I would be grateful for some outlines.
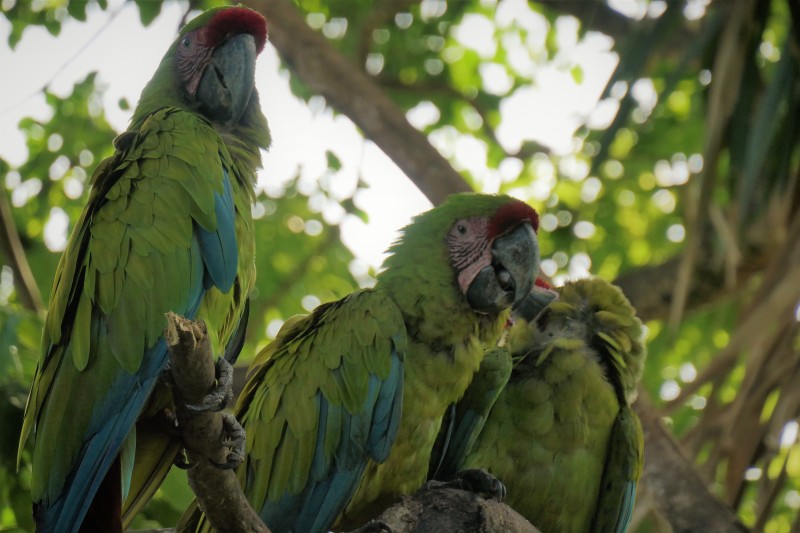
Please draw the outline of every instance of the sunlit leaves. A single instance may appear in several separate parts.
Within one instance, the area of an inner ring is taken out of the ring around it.
[[[21,425],[27,394],[27,385],[32,379],[37,358],[42,325],[41,318],[15,304],[10,305],[5,301],[0,308],[0,425],[3,429],[0,433],[0,509],[5,509],[4,516],[0,516],[0,527],[7,524],[7,518],[12,517],[15,523],[32,531],[33,522],[30,510],[30,477],[27,462],[23,463],[21,470],[17,472],[16,463],[19,429]],[[2,267],[1,278],[11,277],[10,267]],[[5,285],[8,279],[0,280],[0,285]]]
[[[75,6],[71,11],[66,9],[67,0],[62,0],[54,2],[38,1],[5,0],[2,4],[2,12],[11,24],[11,31],[8,37],[8,44],[13,49],[21,38],[23,33],[28,26],[42,26],[53,35],[58,35],[61,28],[61,23],[66,17],[74,12],[85,18],[85,3]]]
[[[64,97],[48,92],[44,95],[52,113],[48,121],[26,118],[20,121],[20,129],[25,135],[29,158],[25,163],[4,176],[5,186],[14,189],[11,196],[16,222],[24,242],[31,240],[44,244],[44,230],[50,218],[52,208],[57,207],[74,221],[82,208],[84,195],[88,190],[90,176],[99,162],[113,152],[112,142],[115,133],[105,118],[94,72],[73,86],[72,93]],[[49,291],[57,257],[50,258],[48,248],[35,246],[29,252],[29,260],[43,295]]]
[[[161,10],[163,2],[163,0],[134,0],[139,9],[140,19],[144,26],[148,25],[157,17]]]

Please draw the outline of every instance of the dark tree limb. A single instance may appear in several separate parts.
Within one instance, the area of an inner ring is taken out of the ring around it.
[[[171,369],[178,424],[187,447],[187,455],[193,467],[188,470],[189,483],[197,498],[200,506],[217,531],[224,532],[255,532],[268,533],[269,531],[249,504],[243,493],[233,470],[221,470],[211,463],[223,464],[227,461],[228,448],[221,441],[223,433],[223,412],[197,412],[187,408],[185,404],[201,404],[204,398],[215,386],[215,365],[205,323],[188,320],[169,312],[165,336],[170,352]]]
[[[677,256],[659,265],[641,267],[622,274],[614,281],[623,291],[637,311],[639,318],[644,321],[667,318],[674,297],[675,283],[678,274],[681,258]],[[735,291],[746,283],[752,275],[760,271],[766,264],[769,255],[760,250],[753,249],[744,256],[737,271],[735,288],[726,285],[725,273],[721,267],[700,262],[694,265],[692,288],[687,298],[685,310],[693,311]]]
[[[295,74],[313,91],[325,97],[330,104],[348,117],[363,130],[366,136],[383,150],[434,204],[440,204],[448,194],[472,190],[469,184],[429,142],[426,137],[419,132],[408,122],[402,109],[385,94],[374,80],[340,53],[321,35],[311,29],[298,9],[288,0],[246,0],[245,4],[261,13],[267,18],[269,26],[269,39]]]
[[[38,314],[44,312],[44,306],[39,289],[29,265],[13,216],[6,192],[0,190],[0,249],[14,271],[14,281],[20,302],[28,309]]]
[[[555,13],[563,15],[570,15],[578,19],[585,30],[600,32],[612,38],[617,42],[623,41],[641,27],[643,21],[628,17],[610,7],[607,1],[601,0],[539,0],[535,3]],[[662,49],[666,56],[680,56],[683,52],[698,35],[705,31],[708,17],[704,17],[698,21],[688,21],[671,29]],[[718,9],[727,9],[735,3],[717,2],[712,1],[707,10]],[[655,19],[645,19],[645,23],[651,22]]]
[[[639,398],[633,406],[641,419],[644,431],[645,451],[644,469],[639,486],[639,497],[655,502],[659,512],[665,518],[676,533],[705,531],[724,532],[743,532],[747,530],[738,519],[733,511],[707,490],[705,481],[700,477],[690,461],[686,459],[679,446],[662,422],[659,414],[644,391],[640,391]]]
[[[394,533],[437,533],[445,531],[465,531],[473,533],[492,533],[496,532],[517,533],[536,533],[540,531],[510,507],[494,499],[486,499],[475,493],[453,488],[432,488],[424,487],[415,494],[404,498],[384,511],[377,519],[391,527]],[[364,531],[376,531],[368,526],[353,533]]]

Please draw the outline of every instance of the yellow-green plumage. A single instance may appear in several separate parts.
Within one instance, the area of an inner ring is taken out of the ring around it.
[[[237,472],[250,501],[272,531],[318,532],[363,525],[385,502],[415,490],[425,481],[431,450],[447,406],[461,397],[482,360],[484,344],[496,342],[509,311],[478,313],[472,310],[458,283],[446,240],[462,217],[488,222],[509,203],[515,208],[495,223],[504,232],[528,224],[534,227],[535,211],[508,197],[467,194],[450,197],[443,205],[416,218],[393,248],[375,287],[322,306],[307,316],[293,318],[284,325],[277,338],[256,357],[235,413],[247,432],[247,458]],[[184,516],[178,530],[210,530],[195,505]],[[524,275],[530,280],[517,279],[520,287],[531,287],[535,273],[529,263]],[[521,211],[527,218],[513,218]]]
[[[447,481],[453,478],[463,466],[466,453],[473,448],[475,440],[479,435],[492,407],[510,378],[513,364],[511,354],[501,339],[501,345],[485,351],[479,370],[473,377],[468,389],[468,393],[446,412],[443,425],[432,452],[429,475],[433,479]]]
[[[642,464],[642,431],[637,417],[630,407],[645,358],[641,325],[629,303],[617,288],[600,279],[588,279],[568,283],[559,290],[560,298],[534,323],[517,322],[510,332],[509,345],[516,362],[511,378],[492,409],[482,431],[462,466],[486,468],[507,486],[507,503],[543,531],[575,532],[596,531],[604,532],[625,531]]]

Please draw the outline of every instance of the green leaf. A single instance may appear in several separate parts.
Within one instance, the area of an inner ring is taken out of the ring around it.
[[[88,4],[88,0],[70,0],[67,4],[67,10],[69,15],[74,18],[80,21],[86,21],[86,9]]]
[[[134,0],[139,9],[140,19],[143,25],[147,26],[160,14],[163,2],[163,0]]]
[[[579,65],[575,65],[570,69],[570,73],[574,81],[579,85],[583,83],[584,79],[584,73],[583,68]]]
[[[338,156],[331,151],[326,149],[326,156],[328,168],[333,171],[339,171],[342,167],[341,161]]]

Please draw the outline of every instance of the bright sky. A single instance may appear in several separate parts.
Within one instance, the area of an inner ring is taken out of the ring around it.
[[[29,28],[13,53],[5,45],[11,26],[0,16],[0,64],[7,76],[0,88],[0,156],[16,166],[27,158],[23,135],[16,126],[25,115],[46,120],[49,112],[40,89],[47,83],[56,94],[68,95],[74,83],[93,70],[99,71],[99,81],[105,85],[104,104],[109,121],[119,132],[125,129],[130,113],[121,111],[116,103],[124,97],[133,105],[173,38],[185,6],[181,3],[165,2],[163,13],[148,28],[142,28],[134,3],[111,0],[109,10],[91,9],[86,23],[68,20],[57,38],[40,28]],[[264,170],[259,177],[259,186],[269,194],[291,179],[300,167],[302,182],[309,186],[326,173],[325,150],[332,150],[341,159],[342,167],[333,184],[334,195],[348,196],[359,177],[370,186],[356,197],[356,203],[369,214],[369,225],[351,216],[342,221],[342,238],[360,260],[373,267],[380,266],[384,251],[411,217],[431,206],[407,178],[374,144],[365,140],[347,117],[337,116],[317,103],[310,106],[290,95],[287,72],[280,72],[277,52],[268,44],[258,61],[256,82],[273,136],[273,146],[264,159]],[[552,63],[543,67],[532,62],[528,51],[544,47],[545,19],[528,11],[525,0],[507,0],[499,5],[494,23],[503,26],[514,20],[534,30],[542,38],[513,44],[509,60],[517,71],[536,75],[536,85],[520,89],[504,101],[498,138],[511,151],[526,139],[533,139],[565,154],[572,151],[574,129],[593,111],[601,91],[617,61],[610,39],[591,33],[579,43],[577,39],[577,20],[562,17],[558,23],[560,52]],[[434,135],[432,141],[444,154],[454,156],[456,167],[468,169],[482,180],[484,192],[495,192],[501,181],[520,173],[513,160],[499,170],[486,169],[486,147],[468,136],[445,130]],[[460,43],[489,58],[494,54],[493,22],[482,16],[467,16],[455,34]],[[488,89],[504,95],[510,83],[499,69],[489,65],[479,71]],[[408,114],[413,124],[420,125],[431,119],[432,106],[422,103]],[[65,245],[66,227],[51,224],[49,243]],[[331,204],[323,208],[323,216],[330,222],[341,220],[342,210]],[[594,123],[609,120],[615,110],[601,107],[592,116]],[[569,69],[577,63],[583,69],[583,83],[576,85]],[[545,199],[550,186],[534,195]]]

